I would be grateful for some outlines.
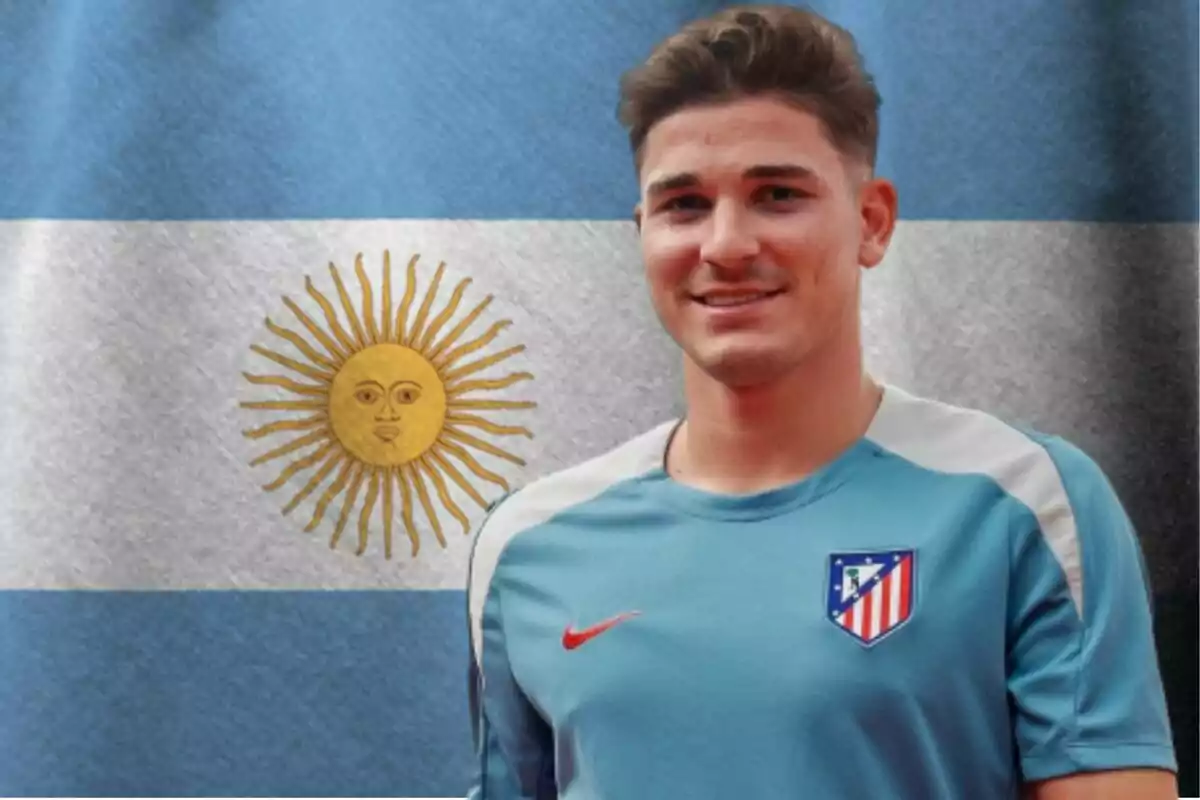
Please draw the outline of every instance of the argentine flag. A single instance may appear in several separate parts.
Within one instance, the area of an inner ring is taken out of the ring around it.
[[[649,308],[632,214],[638,183],[615,112],[618,76],[682,23],[725,5],[707,0],[614,3],[328,0],[0,0],[0,795],[464,796],[475,768],[467,706],[468,635],[464,592],[472,530],[492,500],[532,479],[591,457],[682,412],[678,354]],[[1103,389],[1107,336],[1129,272],[1195,299],[1195,76],[1195,8],[1184,21],[1150,10],[1072,10],[1039,0],[933,3],[816,4],[858,36],[884,96],[880,170],[898,182],[902,221],[889,259],[865,279],[864,313],[870,366],[884,379],[1071,434],[1119,478],[1123,444],[1091,427],[1117,426],[1127,408]],[[1143,82],[1125,110],[1105,110],[1133,64]],[[1165,554],[1150,541],[1160,588],[1189,579]],[[1113,25],[1135,56],[1107,53]]]

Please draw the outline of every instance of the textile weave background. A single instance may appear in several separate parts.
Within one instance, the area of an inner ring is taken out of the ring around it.
[[[615,110],[617,77],[678,24],[724,5],[700,0],[643,3],[152,0],[0,1],[0,795],[202,794],[462,796],[472,767],[466,692],[465,562],[469,543],[457,514],[473,524],[485,503],[508,486],[594,455],[680,411],[677,356],[645,302],[631,211],[637,188]],[[856,33],[884,96],[880,169],[899,183],[902,221],[892,253],[865,281],[869,365],[890,382],[1071,438],[1106,469],[1139,528],[1152,575],[1158,634],[1186,796],[1197,790],[1197,4],[1179,1],[1065,3],[934,0],[856,4],[815,4]],[[389,386],[420,374],[423,394],[395,401],[406,435],[436,437],[420,468],[385,457],[353,402],[385,402],[346,388],[350,380]],[[385,366],[406,340],[416,354],[396,376]]]

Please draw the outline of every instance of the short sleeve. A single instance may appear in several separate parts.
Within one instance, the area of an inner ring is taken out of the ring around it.
[[[554,773],[553,741],[550,729],[518,685],[509,661],[510,641],[503,619],[500,592],[494,585],[498,558],[498,547],[488,525],[492,514],[506,497],[491,504],[474,537],[468,573],[468,643],[470,654],[468,670],[468,698],[472,732],[477,758],[477,768],[467,794],[467,800],[544,800],[558,796]]]
[[[1025,780],[1037,780],[1079,772],[1129,768],[1177,769],[1153,633],[1152,606],[1144,560],[1131,521],[1106,476],[1092,459],[1072,444],[1056,437],[1038,437],[1054,468],[1038,478],[1037,507],[1018,515],[1013,541],[1007,637],[1007,675],[1016,746]]]

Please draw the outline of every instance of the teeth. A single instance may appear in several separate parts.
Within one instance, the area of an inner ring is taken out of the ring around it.
[[[702,298],[702,302],[707,305],[714,306],[732,306],[744,304],[758,300],[766,297],[768,293],[757,293],[752,295],[730,296],[715,296]]]

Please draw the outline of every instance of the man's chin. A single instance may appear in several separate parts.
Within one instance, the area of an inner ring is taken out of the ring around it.
[[[783,376],[794,364],[795,359],[789,357],[778,348],[768,347],[728,347],[707,351],[700,349],[689,354],[689,359],[695,368],[711,379],[732,389],[745,389],[773,382]]]

